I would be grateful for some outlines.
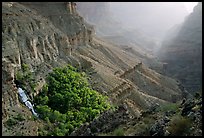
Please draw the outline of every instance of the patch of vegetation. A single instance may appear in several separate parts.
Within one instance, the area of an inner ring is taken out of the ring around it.
[[[47,79],[47,84],[43,87],[43,91],[38,95],[40,96],[35,97],[35,103],[37,104],[36,109],[41,118],[47,122],[48,126],[44,129],[48,132],[47,134],[41,131],[40,135],[44,135],[44,134],[48,135],[61,136],[69,135],[75,128],[81,125],[86,122],[90,122],[102,112],[111,108],[110,104],[107,101],[107,97],[100,94],[96,91],[91,89],[88,83],[87,78],[85,73],[81,73],[77,72],[77,69],[69,65],[63,68],[55,68],[52,73],[50,73]]]
[[[177,116],[174,116],[170,122],[170,124],[168,128],[168,132],[169,131],[171,136],[183,136],[183,134],[189,134],[191,126],[192,123],[190,119],[187,118],[180,115],[175,115]]]
[[[39,128],[38,131],[38,136],[43,136],[47,135],[48,132],[44,129],[43,128]]]

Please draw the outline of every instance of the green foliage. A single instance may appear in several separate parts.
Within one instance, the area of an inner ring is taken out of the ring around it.
[[[170,133],[170,135],[175,136],[183,136],[184,134],[188,134],[190,132],[190,128],[192,123],[190,119],[187,118],[180,115],[175,115],[177,116],[174,116],[170,122],[170,124],[168,128],[168,130]]]
[[[39,104],[42,105],[47,105],[49,100],[48,96],[43,96],[45,97],[42,96],[37,97],[33,98],[35,99],[35,102],[38,106]]]
[[[85,73],[81,73],[77,72],[77,69],[69,65],[63,68],[55,68],[52,73],[50,73],[47,79],[48,83],[44,86],[42,91],[39,96],[35,98],[35,103],[37,104],[36,109],[41,118],[47,121],[51,125],[51,129],[49,129],[49,135],[54,135],[58,136],[71,134],[75,127],[79,127],[81,125],[85,122],[88,122],[92,120],[96,117],[102,112],[111,108],[110,104],[107,101],[107,97],[100,94],[96,91],[91,89],[88,83],[88,81]]]
[[[39,128],[38,131],[38,135],[41,136],[46,136],[48,132],[44,129],[43,128]]]

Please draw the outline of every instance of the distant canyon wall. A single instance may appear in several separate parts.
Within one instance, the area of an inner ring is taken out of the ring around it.
[[[167,38],[163,42],[161,49],[158,51],[158,55],[159,59],[167,64],[166,70],[166,74],[174,77],[181,81],[181,82],[188,91],[192,93],[202,90],[202,4],[200,1],[199,4],[194,8],[193,13],[190,14],[186,19],[184,23],[179,26],[179,31],[177,31],[171,34],[172,38],[170,40]]]

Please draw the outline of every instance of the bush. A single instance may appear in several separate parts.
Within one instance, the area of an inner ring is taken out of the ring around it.
[[[170,135],[175,136],[182,136],[189,133],[190,131],[191,123],[192,123],[189,119],[184,117],[180,115],[175,115],[177,116],[174,116],[170,122],[170,124],[168,128],[168,130],[170,133]]]

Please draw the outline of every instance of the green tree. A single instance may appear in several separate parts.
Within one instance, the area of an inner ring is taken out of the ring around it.
[[[100,94],[96,91],[91,89],[88,82],[86,75],[83,73],[77,72],[77,69],[69,65],[62,68],[56,68],[51,72],[47,78],[47,83],[43,89],[42,93],[35,99],[37,104],[38,104],[37,108],[37,112],[41,115],[41,118],[45,120],[45,119],[50,121],[53,127],[48,134],[51,135],[68,135],[73,131],[75,127],[78,127],[85,122],[88,122],[92,120],[102,112],[106,110],[110,109],[111,106],[107,100],[107,97]]]

